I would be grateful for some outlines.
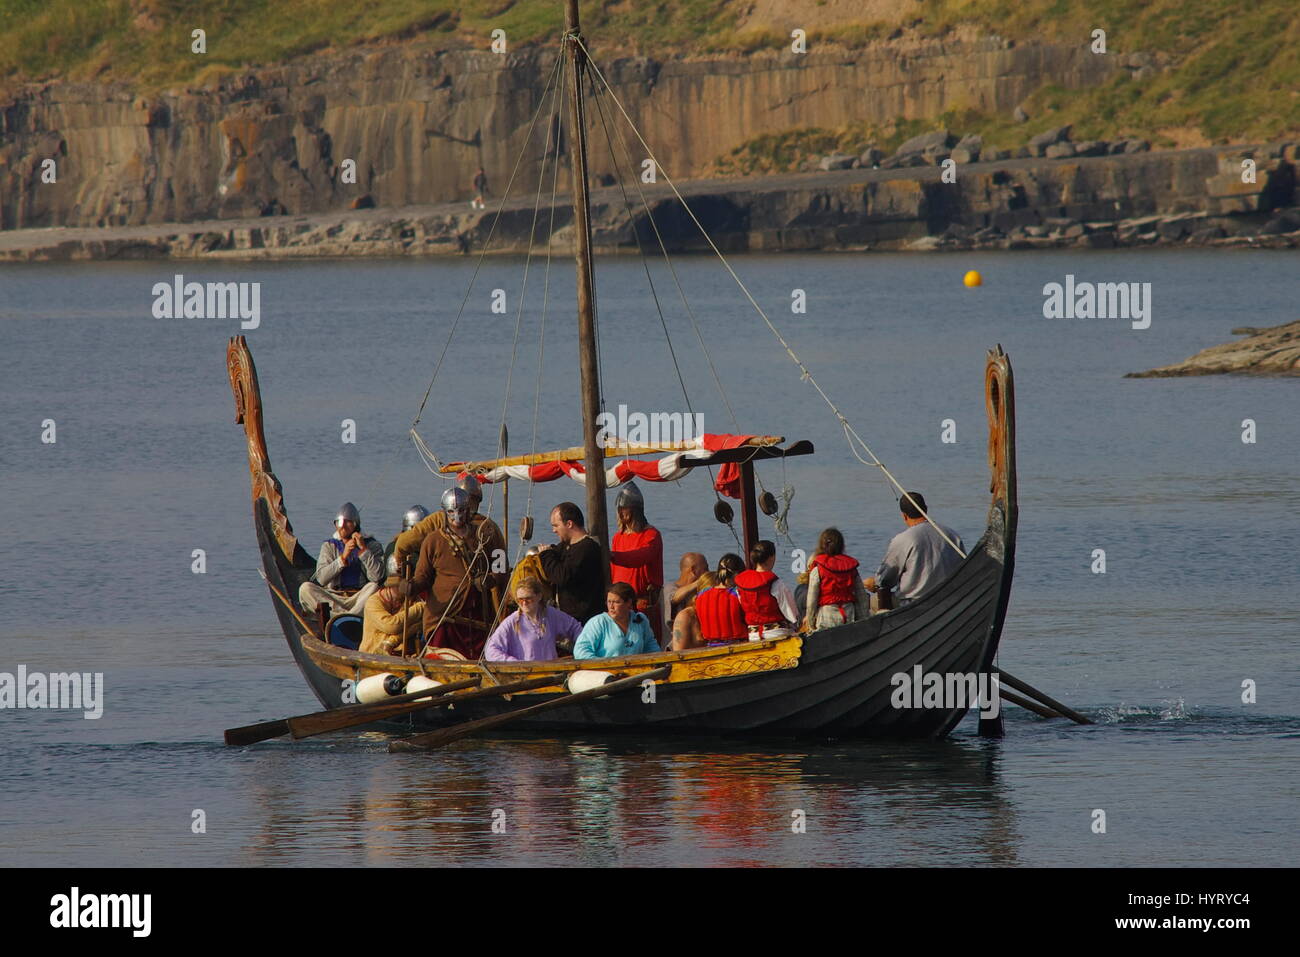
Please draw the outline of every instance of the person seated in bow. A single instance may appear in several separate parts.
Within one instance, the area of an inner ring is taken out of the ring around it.
[[[420,626],[425,608],[423,597],[408,599],[402,595],[399,587],[403,579],[399,572],[396,557],[391,554],[387,560],[388,577],[381,588],[365,602],[363,620],[363,638],[359,650],[364,653],[387,655],[417,654],[420,646]]]
[[[359,614],[367,601],[379,588],[384,576],[384,560],[383,547],[378,540],[362,534],[359,512],[355,505],[347,501],[339,510],[333,523],[337,534],[321,544],[315,574],[299,588],[299,603],[309,613],[315,612],[322,605],[329,605],[331,617],[343,614]]]
[[[518,610],[506,617],[487,640],[483,655],[489,661],[534,661],[555,659],[558,655],[556,639],[576,639],[584,628],[576,619],[557,608],[546,605],[543,599],[543,586],[538,579],[529,577],[522,580],[515,589],[514,597]]]
[[[738,573],[735,579],[737,594],[743,610],[751,639],[786,637],[796,630],[802,616],[796,608],[793,595],[788,585],[772,572],[776,559],[776,546],[770,540],[760,540],[750,549],[749,557],[752,568]]]
[[[701,637],[706,645],[712,645],[745,640],[749,637],[743,609],[735,589],[735,577],[745,570],[745,562],[735,553],[726,553],[720,559],[715,573],[717,584],[698,593],[695,600],[695,606]]]
[[[906,529],[891,540],[877,573],[865,582],[867,591],[897,589],[897,607],[905,607],[939,585],[961,565],[965,549],[963,541],[954,529],[940,525],[927,517],[928,509],[924,496],[918,492],[907,492],[899,501],[900,512]]]
[[[815,631],[863,619],[869,615],[869,599],[858,572],[859,562],[844,553],[844,538],[838,529],[832,527],[824,530],[819,537],[817,549],[810,564],[806,611],[806,621],[809,629]]]
[[[606,595],[606,612],[596,616],[586,623],[574,645],[574,659],[604,658],[656,652],[660,650],[647,616],[635,609],[637,594],[627,582],[616,582],[608,588]]]

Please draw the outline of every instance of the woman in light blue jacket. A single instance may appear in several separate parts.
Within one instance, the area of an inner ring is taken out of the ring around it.
[[[636,593],[626,582],[616,582],[608,588],[606,598],[607,613],[597,615],[586,623],[574,646],[574,659],[602,658],[656,652],[660,650],[646,615],[635,611]]]

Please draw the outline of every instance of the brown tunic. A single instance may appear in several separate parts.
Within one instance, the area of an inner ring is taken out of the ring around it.
[[[439,508],[408,530],[399,534],[395,540],[394,549],[399,565],[407,555],[417,556],[424,541],[432,532],[448,529],[446,513]],[[493,534],[505,541],[501,531],[493,520],[482,515],[476,514],[471,517],[471,525],[476,528],[483,525],[487,525],[487,529],[479,532],[483,535]]]
[[[469,535],[463,539],[444,523],[426,536],[420,547],[418,563],[412,581],[413,594],[430,589],[424,612],[424,633],[431,636],[440,624],[477,624],[485,631],[492,618],[509,573],[491,571],[494,560],[500,568],[506,561],[504,539],[494,523],[485,520],[472,523]],[[461,622],[462,610],[469,619]]]

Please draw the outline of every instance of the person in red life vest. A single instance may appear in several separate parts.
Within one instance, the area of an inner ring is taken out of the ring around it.
[[[658,531],[647,522],[644,511],[644,498],[634,482],[628,482],[619,493],[615,505],[620,529],[613,537],[610,547],[611,583],[624,582],[631,586],[637,597],[636,610],[641,612],[649,619],[657,642],[663,646],[661,639],[664,626],[661,602],[663,583],[663,541]]]
[[[858,572],[859,562],[844,553],[844,540],[839,530],[832,527],[826,529],[820,534],[817,549],[810,566],[806,614],[808,627],[814,631],[856,621],[869,615],[869,599]]]
[[[788,585],[772,572],[776,556],[775,544],[768,540],[760,540],[750,549],[749,557],[752,568],[736,575],[735,582],[738,598],[743,609],[751,640],[784,637],[793,633],[802,617],[796,609],[793,596]]]
[[[675,616],[672,625],[672,643],[668,650],[681,651],[704,646],[705,642],[701,634],[698,615],[695,608],[695,600],[699,594],[717,584],[717,576],[711,571],[706,571],[696,579],[693,592],[686,603]]]
[[[715,573],[718,583],[713,587],[703,590],[696,596],[695,607],[701,637],[708,645],[747,640],[748,628],[745,621],[744,612],[734,586],[735,576],[745,570],[744,561],[734,552],[722,555]]]

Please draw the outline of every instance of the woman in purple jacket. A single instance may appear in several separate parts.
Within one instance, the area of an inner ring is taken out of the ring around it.
[[[515,590],[515,599],[520,609],[505,618],[489,638],[484,648],[484,657],[491,661],[533,661],[557,658],[556,642],[558,638],[575,639],[582,630],[582,623],[557,608],[543,604],[541,583],[535,578],[529,577],[522,580]]]

